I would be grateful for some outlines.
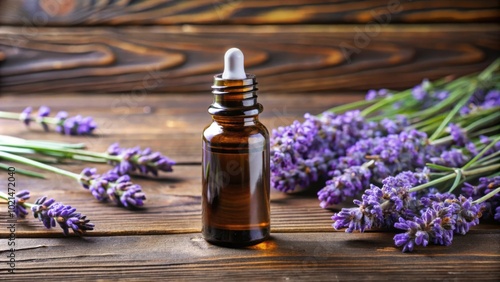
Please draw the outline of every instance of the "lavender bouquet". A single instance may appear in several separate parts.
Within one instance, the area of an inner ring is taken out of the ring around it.
[[[454,234],[466,234],[470,227],[479,223],[479,218],[490,216],[500,222],[500,137],[500,59],[482,72],[455,79],[449,77],[433,82],[426,80],[413,88],[398,92],[385,89],[368,91],[365,100],[333,108],[317,116],[306,114],[303,122],[295,121],[292,125],[275,129],[271,142],[271,181],[274,188],[283,192],[291,192],[321,185],[318,197],[321,208],[333,208],[347,200],[354,198],[355,208],[344,208],[333,215],[333,228],[338,229],[346,228],[346,232],[363,231],[373,228],[396,228],[406,232],[395,236],[395,245],[403,247],[403,251],[412,251],[416,245],[425,246],[430,243],[442,245],[450,245]]]
[[[111,144],[106,152],[95,152],[84,150],[85,144],[70,144],[48,141],[35,141],[0,135],[0,160],[12,161],[62,175],[73,179],[90,192],[95,199],[101,202],[110,202],[122,207],[133,209],[143,206],[146,196],[140,185],[134,184],[131,180],[133,176],[150,174],[157,176],[160,171],[171,172],[176,162],[158,152],[154,152],[149,148],[142,149],[139,147],[123,148],[117,143]],[[34,203],[28,203],[29,191],[22,191],[14,195],[0,193],[0,198],[8,201],[13,216],[24,219],[27,214],[27,209],[31,209],[35,217],[42,221],[45,227],[50,228],[59,224],[65,235],[71,228],[76,234],[83,235],[88,230],[93,230],[94,226],[73,208],[43,197],[39,199]],[[79,116],[71,117],[65,112],[59,112],[54,119],[50,117],[50,109],[45,106],[41,106],[36,117],[31,116],[32,108],[28,107],[22,113],[0,112],[0,118],[21,120],[28,126],[31,122],[39,123],[45,131],[49,131],[49,125],[53,125],[58,133],[69,135],[85,135],[92,134],[96,126],[92,118]],[[111,170],[99,174],[95,168],[86,168],[79,173],[65,170],[52,165],[62,160],[76,160],[91,163],[107,163],[111,165]],[[8,170],[9,174],[17,173],[44,179],[44,175],[25,169],[17,169],[13,171],[9,165],[0,163],[0,169]]]

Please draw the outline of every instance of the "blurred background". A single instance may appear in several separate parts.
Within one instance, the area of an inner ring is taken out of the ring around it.
[[[213,75],[222,71],[224,51],[231,47],[238,47],[245,52],[247,71],[258,76],[261,91],[276,93],[359,93],[371,88],[407,88],[419,83],[423,78],[436,79],[450,74],[462,75],[483,69],[500,54],[500,1],[491,0],[477,1],[444,0],[440,1],[395,0],[346,1],[293,0],[284,1],[202,0],[0,0],[0,93],[70,93],[74,92],[115,93],[135,91],[153,93],[209,93]]]

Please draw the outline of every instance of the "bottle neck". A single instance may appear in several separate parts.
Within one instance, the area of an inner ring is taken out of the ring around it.
[[[231,119],[235,121],[244,122],[254,121],[259,113],[261,113],[263,109],[262,105],[257,102],[257,83],[254,75],[247,74],[247,78],[242,80],[223,80],[220,74],[214,77],[214,85],[212,86],[214,98],[212,105],[209,107],[208,112],[213,116],[214,120],[220,120],[223,122]]]
[[[215,122],[220,125],[223,126],[233,127],[252,126],[256,125],[257,121],[259,123],[258,116],[245,117],[246,116],[231,116],[213,115],[212,117]]]

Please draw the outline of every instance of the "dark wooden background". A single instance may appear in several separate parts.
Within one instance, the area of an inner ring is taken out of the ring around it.
[[[265,108],[260,120],[270,129],[289,124],[307,112],[317,114],[330,107],[361,99],[368,88],[409,88],[426,77],[430,79],[479,71],[500,55],[500,1],[407,0],[339,1],[300,0],[279,1],[209,0],[0,0],[0,110],[20,112],[27,106],[49,105],[55,113],[60,110],[94,117],[99,127],[94,136],[69,137],[42,131],[36,124],[27,130],[20,121],[0,120],[0,133],[33,140],[46,139],[73,143],[84,142],[91,151],[103,151],[116,140],[125,147],[140,145],[157,150],[179,162],[189,163],[157,178],[138,178],[133,181],[141,185],[148,198],[144,209],[131,211],[97,202],[73,180],[51,173],[43,180],[16,175],[19,189],[30,189],[33,199],[46,195],[76,207],[97,225],[85,238],[64,237],[58,229],[47,230],[32,218],[19,222],[16,232],[17,275],[7,275],[5,260],[0,259],[0,280],[17,281],[168,280],[292,281],[379,280],[486,280],[497,281],[500,276],[500,230],[497,223],[483,222],[464,236],[456,236],[451,247],[431,245],[406,255],[393,242],[394,230],[372,230],[365,233],[346,234],[331,227],[333,211],[321,209],[314,193],[294,195],[271,192],[272,240],[246,249],[228,249],[210,245],[201,238],[201,169],[200,134],[210,118],[206,110],[213,97],[209,94],[213,75],[222,71],[224,51],[233,46],[245,51],[247,71],[259,76],[260,100]],[[5,258],[7,253],[7,207],[3,203],[0,207],[0,257]],[[66,162],[59,167],[78,173],[87,165],[80,162]],[[0,190],[7,186],[5,174],[0,174]],[[110,168],[105,165],[98,165],[99,172]],[[348,201],[334,210],[353,205]]]
[[[500,26],[496,23],[500,16],[500,1],[408,0],[336,1],[302,0],[276,1],[208,0],[191,1],[169,0],[136,1],[18,0],[1,0],[0,8],[0,92],[5,93],[125,92],[140,95],[147,93],[188,93],[209,91],[213,74],[221,72],[223,52],[233,46],[241,48],[246,56],[247,71],[258,75],[261,90],[267,93],[332,93],[336,91],[364,91],[370,88],[402,88],[412,86],[425,77],[433,79],[452,74],[461,75],[482,69],[500,54]]]

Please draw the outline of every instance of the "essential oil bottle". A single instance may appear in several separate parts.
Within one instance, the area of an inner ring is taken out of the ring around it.
[[[257,101],[256,79],[254,75],[244,73],[244,55],[238,48],[231,48],[226,52],[224,72],[214,76],[213,91],[214,99],[208,111],[212,116],[212,123],[206,127],[203,133],[202,182],[202,233],[206,241],[214,244],[231,247],[242,247],[257,244],[267,239],[270,234],[270,178],[269,133],[265,126],[259,121],[258,116],[264,108]]]

